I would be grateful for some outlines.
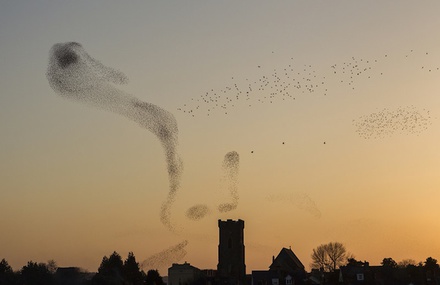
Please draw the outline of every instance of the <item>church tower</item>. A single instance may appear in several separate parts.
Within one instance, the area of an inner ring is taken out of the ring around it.
[[[245,256],[244,235],[244,221],[240,220],[234,221],[230,219],[226,221],[218,220],[219,232],[218,260],[217,271],[218,276],[221,280],[222,283],[233,284],[245,284],[246,276]]]

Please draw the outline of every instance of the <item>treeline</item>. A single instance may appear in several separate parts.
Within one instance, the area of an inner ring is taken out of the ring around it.
[[[351,284],[376,285],[406,285],[410,284],[415,285],[440,285],[440,267],[436,259],[429,257],[423,262],[416,263],[413,259],[406,259],[400,262],[397,262],[391,258],[384,258],[379,266],[372,266],[366,261],[360,261],[350,258],[346,264],[333,271],[321,271],[317,269],[311,271],[311,275],[317,277],[321,284],[332,285],[347,285]]]
[[[146,273],[140,269],[139,264],[131,251],[125,260],[115,251],[109,257],[104,256],[98,269],[97,273],[90,273],[79,268],[75,267],[62,267],[58,268],[55,261],[51,260],[46,263],[39,263],[30,261],[18,271],[14,271],[5,259],[0,260],[0,285],[164,285],[162,278],[157,270],[150,270]]]
[[[331,272],[335,271],[342,266],[351,266],[369,264],[367,261],[362,262],[355,259],[355,256],[347,251],[345,245],[339,242],[328,242],[330,243],[320,245],[313,249],[311,256],[312,261],[310,265],[311,268],[327,272]],[[429,257],[423,262],[422,261],[418,262],[412,259],[405,259],[399,262],[397,262],[393,259],[389,257],[383,259],[381,263],[382,266],[390,268],[410,268],[417,267],[424,268],[428,270],[440,270],[440,267],[436,259]]]
[[[440,266],[435,258],[429,257],[424,261],[417,262],[412,259],[405,259],[399,262],[390,257],[384,258],[379,266],[370,265],[367,261],[356,260],[353,254],[348,253],[344,245],[338,242],[328,242],[330,243],[320,245],[313,249],[311,256],[312,260],[311,266],[312,270],[310,274],[311,278],[319,281],[319,284],[334,285],[351,285],[355,284],[372,285],[405,285],[409,284],[418,285],[440,285]]]

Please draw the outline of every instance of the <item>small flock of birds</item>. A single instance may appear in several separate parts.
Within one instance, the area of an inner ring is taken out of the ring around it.
[[[293,101],[299,96],[310,94],[327,95],[329,90],[328,83],[334,80],[340,83],[345,84],[354,89],[355,80],[359,77],[366,76],[370,78],[374,76],[373,71],[378,59],[372,60],[368,60],[353,57],[341,64],[332,64],[325,73],[327,76],[320,76],[314,66],[305,64],[297,66],[291,57],[286,66],[278,69],[273,69],[255,80],[245,79],[244,82],[232,77],[232,82],[219,90],[211,89],[200,95],[199,97],[191,98],[191,103],[187,103],[177,109],[179,111],[195,117],[204,114],[208,116],[217,110],[227,115],[229,110],[243,103],[248,107],[252,107],[256,104],[269,104],[279,101]],[[261,70],[261,65],[256,67]],[[382,75],[383,71],[378,74]]]
[[[356,128],[356,133],[360,136],[366,139],[374,139],[387,137],[397,133],[408,134],[419,134],[428,128],[431,123],[432,125],[430,112],[425,109],[418,110],[415,106],[407,106],[405,107],[399,107],[393,110],[385,108],[377,112],[362,116],[355,120],[353,120],[353,123]]]
[[[141,262],[141,268],[145,269],[158,268],[166,266],[168,267],[171,263],[180,261],[186,256],[187,252],[185,248],[188,244],[188,240],[184,240],[178,244],[170,247],[158,253],[152,255]]]
[[[245,104],[248,108],[258,104],[274,103],[279,100],[295,100],[297,95],[313,93],[320,91],[325,83],[325,77],[319,78],[311,65],[303,65],[298,71],[294,66],[293,58],[292,57],[286,67],[279,69],[273,69],[268,73],[254,80],[246,78],[244,82],[240,82],[237,78],[232,77],[232,82],[226,86],[218,90],[212,89],[195,98],[191,98],[191,103],[185,104],[177,110],[195,117],[204,114],[208,116],[215,111],[219,111],[227,115],[229,110],[236,107],[240,104]],[[256,67],[261,70],[261,65]],[[323,90],[324,94],[328,90]]]
[[[345,84],[353,90],[355,90],[355,86],[356,80],[363,78],[371,79],[376,76],[383,75],[383,72],[378,72],[375,65],[378,63],[378,59],[371,60],[360,58],[352,57],[344,63],[340,64],[335,64],[331,66],[335,80],[339,81],[340,84]],[[389,55],[384,55],[385,60]]]
[[[302,210],[306,211],[310,214],[317,218],[321,218],[321,212],[314,201],[307,194],[303,192],[298,192],[294,193],[288,193],[270,194],[265,198],[270,202],[279,202],[288,203]]]
[[[186,212],[186,216],[188,219],[196,221],[201,219],[203,218],[211,212],[208,206],[204,204],[196,204],[188,209]]]
[[[374,84],[373,79],[384,76],[384,63],[395,57],[385,54],[377,58],[367,59],[353,56],[341,63],[331,65],[321,73],[311,65],[296,65],[293,58],[289,59],[284,67],[265,71],[261,65],[255,66],[264,74],[253,80],[248,79],[242,80],[232,76],[232,82],[219,90],[211,89],[205,92],[198,97],[191,98],[191,102],[184,105],[176,110],[194,117],[203,115],[209,116],[215,112],[222,113],[226,115],[234,108],[252,107],[258,104],[269,104],[281,101],[292,101],[307,94],[326,95],[337,85],[347,87],[351,90],[356,90],[356,83],[360,80],[372,80],[370,84]],[[393,111],[385,109],[380,112],[374,113],[354,120],[357,134],[365,138],[380,138],[394,133],[399,130],[408,134],[416,134],[427,128],[430,123],[431,118],[425,109],[418,111],[412,106],[410,107],[401,107]],[[440,67],[429,61],[429,52],[416,53],[410,50],[397,60],[415,58],[419,60],[419,69],[428,72],[440,71]]]
[[[218,206],[218,212],[223,213],[228,212],[236,209],[238,205],[239,196],[238,191],[238,183],[239,161],[239,153],[235,151],[231,151],[225,154],[222,165],[222,169],[223,175],[222,180],[227,183],[227,189],[232,202],[222,203]],[[198,204],[189,208],[186,212],[186,216],[188,219],[196,221],[201,219],[207,215],[211,212],[208,206],[203,204]]]

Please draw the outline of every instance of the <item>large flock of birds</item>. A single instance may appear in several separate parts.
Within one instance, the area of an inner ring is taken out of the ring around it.
[[[178,130],[176,118],[168,111],[150,103],[144,102],[129,94],[116,88],[113,84],[123,84],[128,82],[127,77],[121,72],[106,66],[90,56],[80,44],[75,42],[53,44],[49,54],[49,62],[46,75],[50,85],[54,91],[64,98],[76,101],[118,114],[137,123],[154,134],[160,141],[164,150],[169,180],[169,189],[167,198],[161,208],[160,218],[162,223],[170,229],[175,230],[171,221],[171,207],[180,185],[181,176],[183,169],[183,164],[177,150],[178,140]]]
[[[129,81],[122,72],[106,66],[90,56],[78,42],[56,43],[50,50],[48,67],[46,75],[50,85],[56,93],[65,98],[83,103],[121,115],[151,132],[158,138],[164,150],[169,180],[169,189],[167,197],[161,208],[160,220],[169,230],[174,231],[175,227],[171,221],[171,207],[176,197],[176,193],[180,186],[183,164],[177,150],[178,140],[178,130],[176,118],[168,111],[150,103],[144,102],[116,88],[113,84],[124,84]],[[217,111],[226,115],[233,109],[245,106],[251,108],[257,104],[269,104],[282,101],[293,101],[300,96],[306,96],[312,94],[326,96],[336,83],[354,90],[359,79],[370,80],[384,75],[378,64],[388,59],[388,54],[378,59],[368,59],[352,57],[341,63],[331,65],[323,72],[318,72],[312,65],[296,64],[293,58],[287,59],[285,67],[266,70],[260,65],[255,66],[263,75],[253,79],[232,77],[232,81],[219,89],[210,89],[182,106],[177,110],[193,117],[204,115],[209,116]],[[392,110],[387,108],[353,119],[356,133],[361,137],[367,139],[382,138],[396,133],[417,134],[427,129],[432,119],[428,110],[420,110],[413,106],[404,106]],[[222,167],[223,175],[231,201],[219,205],[217,211],[222,213],[237,209],[239,199],[238,188],[239,154],[232,150],[224,156]],[[180,260],[186,255],[185,248],[189,241],[185,241],[151,256],[142,262],[142,267],[155,268]],[[270,195],[266,199],[273,202],[288,202],[301,209],[305,210],[319,218],[321,213],[311,198],[303,193],[280,195]],[[206,204],[196,204],[186,211],[187,218],[194,221],[200,220],[212,212]],[[420,66],[421,70],[428,72],[439,71],[439,67],[430,64]],[[404,58],[413,54],[412,49]]]
[[[161,205],[160,220],[169,230],[174,231],[175,227],[171,221],[171,207],[176,198],[176,193],[180,186],[180,181],[183,169],[183,163],[177,151],[178,139],[178,131],[177,122],[172,114],[164,109],[150,103],[141,101],[135,97],[116,88],[113,84],[124,84],[128,82],[127,77],[121,72],[106,66],[90,56],[79,43],[73,42],[54,44],[49,53],[49,62],[46,75],[50,85],[55,92],[64,98],[76,101],[118,114],[137,123],[154,134],[160,141],[164,150],[169,178],[169,191],[166,201]],[[228,184],[228,189],[232,199],[232,203],[224,203],[219,206],[219,212],[227,212],[236,209],[238,202],[238,195],[237,188],[239,161],[239,153],[232,151],[225,155],[223,163],[223,172]],[[185,248],[189,241],[184,241],[159,253],[152,255],[142,263],[142,267],[155,268],[169,264],[170,261],[178,261],[186,255]],[[211,212],[207,205],[198,204],[188,209],[186,215],[190,220],[199,220]]]
[[[293,101],[300,97],[312,94],[325,96],[336,92],[335,87],[342,86],[347,87],[351,90],[355,90],[358,82],[368,80],[374,85],[374,79],[386,76],[383,66],[392,58],[388,53],[379,57],[371,59],[356,57],[351,57],[342,62],[329,65],[326,69],[319,71],[313,65],[301,64],[295,64],[294,58],[287,59],[284,67],[272,69],[265,69],[260,64],[255,67],[262,75],[254,79],[244,78],[240,79],[236,76],[232,77],[229,83],[222,88],[216,89],[210,89],[195,97],[190,98],[190,101],[177,108],[178,111],[193,117],[202,116],[209,116],[214,113],[227,115],[235,109],[246,107],[251,108],[258,104],[269,104],[282,101]],[[383,138],[385,133],[389,135],[398,131],[406,130],[407,133],[419,133],[426,129],[430,122],[431,118],[425,109],[419,110],[412,106],[407,107],[400,107],[393,111],[394,120],[389,119],[390,114],[386,111],[374,113],[367,119],[368,115],[355,120],[356,131],[361,137],[370,139],[375,138]],[[429,60],[429,52],[416,53],[414,50],[410,50],[398,59],[403,62],[407,59],[417,56],[426,57],[421,62]],[[415,67],[428,73],[440,71],[440,65],[431,63],[418,65]],[[361,122],[365,119],[371,122]],[[373,123],[372,117],[376,118]]]

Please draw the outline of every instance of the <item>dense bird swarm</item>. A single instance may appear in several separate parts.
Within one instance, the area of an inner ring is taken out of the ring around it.
[[[175,231],[175,226],[171,221],[171,207],[176,197],[176,193],[180,186],[183,164],[177,150],[178,140],[178,129],[175,117],[169,112],[155,105],[145,102],[116,88],[113,84],[125,84],[129,81],[122,72],[106,66],[90,56],[78,42],[56,43],[50,50],[49,63],[46,75],[50,85],[61,97],[76,101],[118,114],[137,123],[143,128],[153,133],[159,140],[164,150],[169,180],[168,196],[161,207],[160,220],[168,229]],[[382,64],[391,58],[386,54],[378,58],[370,59],[351,57],[343,62],[330,65],[323,71],[319,72],[313,65],[297,64],[291,57],[282,68],[268,69],[261,65],[255,65],[261,75],[253,79],[232,77],[232,81],[218,89],[212,88],[193,98],[177,110],[193,117],[204,115],[209,116],[215,112],[226,114],[235,108],[242,107],[251,108],[258,104],[269,104],[286,101],[293,101],[301,96],[320,95],[325,96],[330,95],[331,88],[342,86],[354,91],[359,80],[370,80],[384,76]],[[411,106],[404,106],[392,110],[387,108],[362,116],[353,120],[356,132],[361,137],[366,139],[383,138],[397,133],[418,134],[427,129],[431,122],[431,117],[429,111]],[[224,157],[222,165],[223,176],[231,201],[218,205],[218,212],[223,213],[237,209],[239,197],[237,184],[240,160],[239,155],[236,151],[230,151]],[[143,268],[157,268],[182,259],[186,254],[185,248],[189,242],[185,241],[151,256],[141,263]],[[321,213],[312,199],[305,193],[269,195],[266,200],[273,202],[287,202],[298,208],[303,209],[319,219]],[[186,210],[186,218],[197,222],[212,212],[205,204],[197,204]],[[420,70],[429,73],[439,71],[439,67],[432,64],[419,65]],[[405,60],[415,54],[412,50],[404,55]],[[422,55],[427,57],[429,52]]]
[[[142,127],[150,131],[158,138],[162,145],[165,153],[170,183],[167,200],[162,204],[160,220],[170,229],[174,229],[171,220],[171,206],[175,199],[176,192],[179,187],[183,165],[177,151],[178,137],[178,129],[176,120],[171,113],[153,104],[141,101],[135,97],[118,89],[111,83],[118,84],[128,83],[128,79],[124,74],[114,69],[105,66],[89,55],[79,43],[69,42],[54,44],[50,51],[48,68],[46,74],[50,85],[60,96],[119,114],[137,123]]]
[[[355,90],[360,81],[375,83],[374,79],[383,78],[386,74],[384,67],[392,59],[427,73],[440,72],[440,67],[429,60],[430,52],[417,53],[412,49],[397,58],[385,53],[379,57],[370,59],[358,57],[351,57],[342,62],[333,64],[323,70],[319,71],[312,65],[296,64],[294,59],[290,58],[285,66],[281,68],[267,69],[260,65],[256,67],[266,74],[254,79],[233,77],[230,83],[219,89],[210,89],[197,97],[193,97],[190,101],[177,109],[179,111],[194,117],[203,115],[208,116],[215,112],[228,114],[235,108],[246,106],[250,108],[258,104],[270,104],[285,101],[293,101],[298,98],[312,94],[326,96],[336,87],[341,86],[348,87],[351,91]],[[398,108],[393,111],[385,110],[381,112],[371,114],[355,120],[356,132],[364,138],[378,138],[393,134],[399,131],[409,134],[417,134],[426,129],[430,124],[431,118],[426,110],[417,110],[412,106]],[[414,60],[418,60],[419,64],[414,64]]]
[[[238,182],[239,160],[239,153],[235,151],[231,151],[226,153],[222,164],[223,178],[227,185],[228,193],[232,201],[227,203],[223,203],[218,206],[218,212],[223,213],[227,212],[237,209],[239,197],[238,192]],[[199,220],[204,217],[211,212],[207,205],[202,204],[198,204],[188,209],[186,213],[187,218],[194,220]]]
[[[420,110],[413,106],[407,107],[399,107],[393,110],[385,108],[377,112],[362,116],[355,120],[353,120],[354,125],[356,128],[356,133],[360,136],[366,139],[374,139],[387,137],[397,133],[408,134],[418,134],[426,130],[431,123],[431,119],[430,112],[424,109]]]
[[[141,263],[141,267],[145,269],[160,268],[158,267],[169,266],[169,264],[177,262],[181,260],[185,257],[187,253],[185,248],[188,244],[188,240],[185,240],[180,243],[176,245],[150,256]]]
[[[237,208],[238,204],[239,197],[238,192],[238,184],[239,162],[239,155],[236,151],[232,151],[227,153],[224,157],[222,166],[224,178],[227,183],[227,188],[229,192],[232,202],[219,204],[218,208],[219,212],[226,212],[231,211]]]
[[[207,205],[202,204],[198,204],[191,207],[186,211],[186,215],[188,219],[193,220],[199,220],[206,216],[206,215],[210,213],[210,210]]]

